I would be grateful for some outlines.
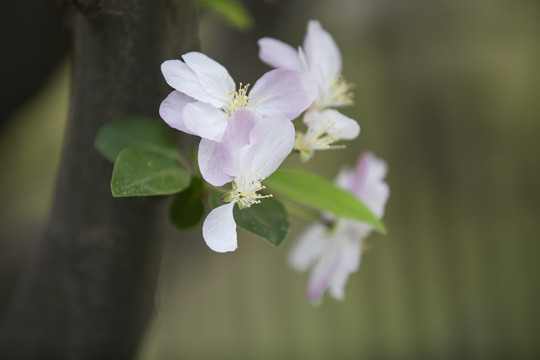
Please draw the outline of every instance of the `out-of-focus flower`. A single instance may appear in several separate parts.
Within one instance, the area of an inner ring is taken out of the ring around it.
[[[373,229],[370,225],[348,219],[336,218],[330,214],[324,214],[324,223],[315,223],[310,225],[302,232],[290,253],[289,259],[292,266],[299,271],[305,271],[311,269],[307,287],[307,297],[309,301],[316,302],[320,300],[323,293],[327,288],[331,296],[339,300],[344,299],[344,288],[350,274],[358,270],[360,264],[362,251],[362,241]],[[377,216],[381,219],[389,194],[389,186],[384,181],[387,171],[387,167],[385,163],[370,153],[366,153],[359,160],[355,168],[341,170],[336,179],[337,185],[353,193]]]
[[[209,183],[215,186],[221,186],[232,181],[233,190],[222,198],[229,203],[218,207],[211,211],[205,220],[203,226],[203,237],[208,246],[216,252],[223,252],[234,251],[237,247],[236,224],[233,217],[233,209],[235,202],[242,210],[260,202],[259,200],[272,195],[259,195],[257,191],[265,189],[261,182],[276,170],[292,149],[295,135],[294,127],[288,119],[282,116],[274,115],[264,118],[257,112],[247,109],[241,109],[232,114],[227,127],[220,142],[202,138],[199,148],[199,165],[202,177]]]
[[[292,120],[302,113],[313,101],[316,95],[316,91],[312,79],[305,73],[292,70],[282,69],[273,70],[265,73],[249,91],[249,84],[245,85],[240,84],[238,89],[225,67],[202,53],[196,52],[190,52],[182,56],[183,61],[177,60],[167,60],[162,64],[161,69],[167,83],[175,89],[162,103],[160,107],[160,115],[168,125],[181,131],[207,139],[215,141],[220,141],[226,128],[229,117],[236,111],[246,108],[250,108],[255,110],[264,117],[278,115]]]

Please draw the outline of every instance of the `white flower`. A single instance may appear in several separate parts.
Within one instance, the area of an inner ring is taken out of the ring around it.
[[[341,146],[332,144],[343,139],[347,140],[351,140],[357,137],[360,132],[360,127],[356,121],[351,119],[337,111],[332,109],[327,109],[322,111],[314,110],[309,110],[304,116],[303,122],[307,125],[308,129],[306,133],[297,133],[295,148],[300,152],[301,160],[306,161],[312,157],[315,150],[323,150],[344,148]]]
[[[297,271],[306,271],[311,268],[306,294],[309,301],[316,302],[320,300],[323,293],[327,288],[331,296],[339,300],[344,299],[344,288],[349,275],[358,270],[360,264],[362,241],[373,229],[368,224],[347,219],[337,218],[326,214],[326,222],[331,224],[328,228],[327,224],[317,223],[311,224],[299,237],[292,249],[289,258],[291,264]],[[336,178],[336,183],[341,187],[353,193],[377,216],[381,218],[384,214],[384,208],[389,195],[389,187],[384,181],[387,170],[386,164],[370,153],[361,156],[354,170],[346,169],[341,171]]]
[[[183,61],[177,60],[167,60],[162,64],[161,69],[167,83],[175,89],[162,103],[160,107],[160,114],[164,121],[170,126],[184,132],[214,141],[220,141],[226,128],[229,117],[236,111],[246,108],[250,108],[255,110],[264,117],[277,115],[292,120],[302,113],[313,101],[317,93],[312,80],[306,73],[284,69],[273,70],[265,73],[249,91],[249,84],[245,85],[240,84],[238,89],[225,67],[200,52],[190,52],[182,56]]]
[[[237,247],[236,224],[233,217],[233,207],[236,202],[241,209],[248,208],[269,196],[257,194],[264,187],[261,183],[264,179],[274,172],[291,151],[294,143],[294,128],[291,122],[282,116],[271,116],[264,118],[254,110],[242,109],[235,112],[231,117],[220,142],[202,138],[199,148],[199,165],[202,176],[209,183],[215,186],[221,186],[232,181],[233,189],[222,198],[230,203],[218,207],[211,211],[205,220],[203,226],[203,237],[208,246],[216,252],[234,251]]]
[[[317,83],[318,93],[314,106],[319,110],[329,107],[339,107],[353,104],[352,85],[346,82],[341,75],[342,67],[342,59],[339,49],[330,34],[322,28],[319,22],[311,19],[308,23],[306,35],[303,42],[303,46],[296,50],[291,46],[278,40],[266,37],[259,40],[259,58],[271,67],[301,71],[307,71]]]
[[[307,72],[317,85],[317,95],[314,102],[304,116],[304,122],[308,128],[305,134],[298,134],[295,149],[300,152],[302,161],[306,161],[312,157],[315,150],[322,150],[342,148],[344,147],[331,145],[340,140],[352,140],[360,134],[360,128],[356,121],[328,108],[345,106],[353,104],[352,85],[346,82],[341,75],[342,67],[342,61],[339,49],[330,34],[322,28],[318,21],[311,20],[308,24],[303,46],[296,50],[289,45],[273,38],[263,38],[259,40],[259,56],[264,63],[276,68],[287,69]]]

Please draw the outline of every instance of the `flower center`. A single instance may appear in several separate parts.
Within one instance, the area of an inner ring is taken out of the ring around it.
[[[303,161],[307,161],[312,157],[315,150],[319,150],[342,149],[346,147],[343,145],[330,145],[341,139],[340,132],[335,127],[335,121],[325,120],[322,126],[309,126],[306,134],[298,132],[296,138],[294,148],[300,152],[302,162]]]
[[[240,174],[233,180],[233,190],[224,196],[223,200],[228,202],[232,201],[237,202],[240,209],[246,208],[256,204],[261,203],[259,199],[272,197],[272,195],[263,195],[257,194],[257,192],[266,188],[260,182],[265,179],[259,175],[250,171],[246,173],[240,170]]]
[[[248,90],[250,83],[243,86],[240,82],[239,90],[235,91],[230,91],[227,95],[229,96],[226,100],[226,106],[222,109],[229,115],[230,115],[237,110],[247,107],[248,108],[256,107],[257,104],[261,97],[260,95],[256,95],[257,97],[256,102],[254,105],[248,95]]]
[[[346,81],[343,76],[341,76],[333,80],[332,84],[330,89],[322,101],[322,105],[325,107],[334,107],[349,106],[354,105],[354,95],[353,90],[355,85]]]

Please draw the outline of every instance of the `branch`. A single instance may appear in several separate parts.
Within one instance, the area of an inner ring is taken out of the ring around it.
[[[112,198],[109,185],[112,166],[94,150],[93,143],[98,129],[109,120],[128,115],[145,115],[157,118],[159,104],[168,91],[160,72],[160,63],[166,59],[174,58],[196,46],[196,16],[193,1],[139,0],[76,1],[82,11],[76,14],[73,74],[69,120],[53,209],[48,228],[41,241],[39,250],[26,271],[0,332],[0,359],[132,359],[152,312],[155,286],[162,245],[158,235],[158,225],[162,216],[163,198],[138,198],[118,199]],[[82,9],[84,3],[97,6]]]

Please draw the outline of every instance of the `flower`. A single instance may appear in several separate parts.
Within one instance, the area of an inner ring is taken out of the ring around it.
[[[308,226],[306,230],[301,233],[290,253],[289,260],[292,266],[299,271],[306,271],[311,268],[306,295],[309,301],[316,302],[320,300],[324,292],[327,288],[330,295],[339,300],[344,299],[344,288],[350,274],[358,270],[361,259],[362,240],[373,230],[370,225],[348,219],[336,218],[330,214],[324,214],[324,223],[315,223]],[[337,185],[355,195],[378,217],[382,217],[384,213],[384,208],[389,195],[389,187],[384,181],[387,171],[387,165],[371,153],[367,153],[359,159],[355,170],[345,169],[340,172],[336,179]]]
[[[356,121],[351,119],[337,111],[332,109],[328,109],[321,111],[315,110],[311,110],[305,113],[303,121],[309,127],[305,134],[298,131],[294,148],[300,152],[301,160],[306,161],[312,157],[315,150],[323,150],[344,148],[343,146],[335,145],[330,145],[342,139],[350,140],[356,138],[360,132],[360,127]]]
[[[351,140],[357,137],[360,132],[360,128],[356,121],[345,116],[334,110],[330,110],[331,107],[341,107],[353,104],[353,85],[345,81],[341,74],[342,62],[340,51],[330,34],[322,28],[319,22],[311,19],[308,23],[306,35],[303,42],[303,46],[296,50],[291,46],[273,38],[263,38],[258,41],[259,47],[259,56],[261,60],[272,67],[299,71],[303,71],[309,74],[317,86],[317,94],[314,101],[304,116],[304,122],[308,128],[305,134],[298,134],[295,149],[300,152],[302,161],[306,161],[312,157],[315,150],[323,150],[341,148],[344,147],[330,145],[342,139]]]
[[[288,119],[282,116],[274,115],[264,118],[258,113],[249,109],[240,109],[233,113],[220,142],[202,138],[199,148],[199,168],[204,179],[209,183],[215,186],[221,186],[232,181],[233,190],[224,196],[222,200],[230,202],[212,210],[204,221],[203,228],[203,237],[207,245],[216,252],[234,251],[237,247],[236,224],[233,217],[233,207],[236,202],[240,209],[245,209],[260,202],[263,198],[272,196],[258,194],[264,187],[261,183],[264,179],[274,172],[291,151],[294,143],[294,127]]]
[[[245,85],[241,83],[238,89],[225,67],[202,53],[196,52],[190,52],[182,56],[183,61],[177,60],[167,60],[162,64],[161,69],[167,83],[175,89],[162,103],[160,107],[160,114],[164,121],[170,126],[184,132],[214,141],[220,141],[227,126],[228,119],[238,110],[246,108],[254,109],[264,117],[279,115],[292,120],[302,113],[313,101],[316,95],[316,90],[312,79],[304,73],[292,70],[282,69],[273,70],[266,73],[256,82],[249,92],[249,84]]]
[[[318,93],[314,105],[319,110],[329,107],[339,107],[353,104],[352,84],[346,82],[341,75],[342,67],[342,61],[339,49],[330,34],[324,30],[318,21],[312,20],[308,22],[306,35],[303,42],[303,46],[296,50],[291,46],[278,40],[266,37],[259,39],[259,56],[262,61],[272,67],[308,72],[316,82],[318,89]]]

